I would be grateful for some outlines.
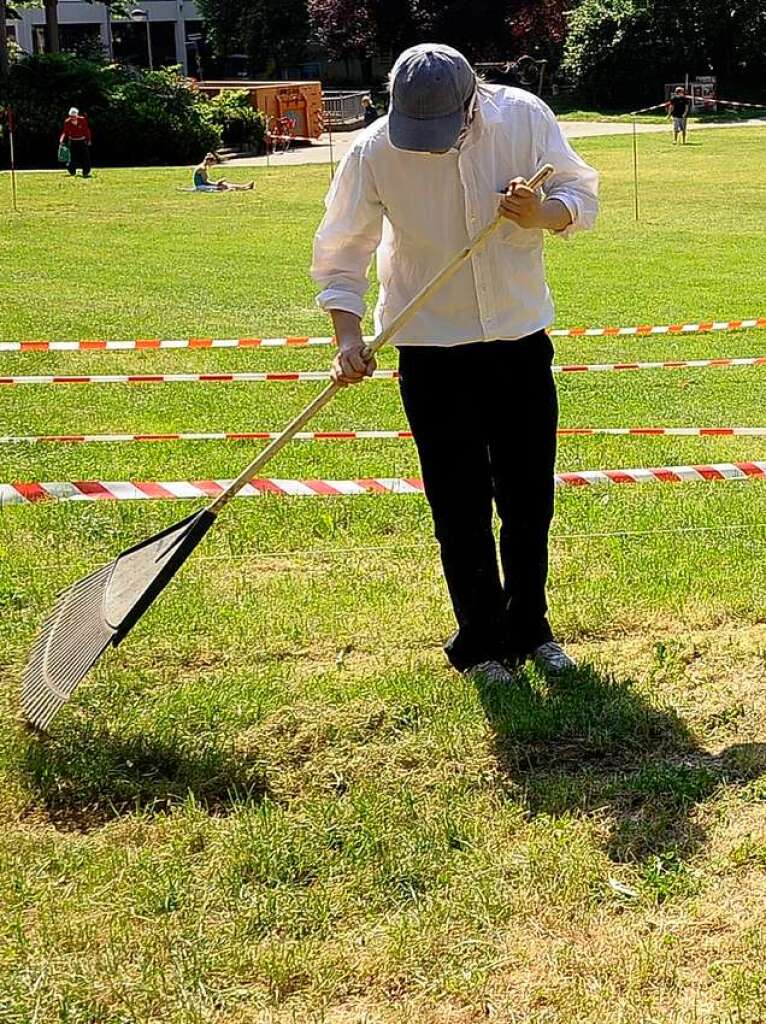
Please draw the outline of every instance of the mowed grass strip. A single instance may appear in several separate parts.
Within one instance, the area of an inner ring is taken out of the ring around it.
[[[17,720],[17,682],[27,649],[56,590],[192,509],[193,502],[17,507],[0,511],[0,701],[0,1019],[83,1022],[435,1022],[758,1021],[763,1017],[766,833],[766,661],[763,484],[749,483],[583,489],[560,493],[552,547],[551,601],[554,624],[585,665],[573,679],[551,686],[531,668],[511,691],[477,689],[446,668],[438,646],[452,623],[423,498],[259,499],[237,503],[124,646],[104,659],[44,740],[26,734]],[[329,333],[305,271],[327,177],[324,167],[258,172],[256,196],[207,197],[174,194],[183,172],[103,171],[91,182],[23,175],[25,214],[1,223],[12,275],[0,282],[0,337],[101,337]],[[588,140],[577,147],[602,170],[605,209],[599,231],[568,246],[551,239],[547,252],[562,324],[629,324],[762,315],[763,131],[702,132],[687,150],[673,150],[664,137],[641,138],[642,222],[632,223],[629,140]],[[322,385],[255,385],[0,389],[1,433],[276,429]],[[611,375],[560,379],[563,425],[760,425],[765,377],[759,369]],[[259,446],[247,442],[4,448],[2,479],[175,479],[233,475]],[[2,356],[3,374],[326,367],[330,350]],[[766,457],[760,439],[563,439],[560,469],[689,463]],[[417,473],[413,446],[406,442],[295,443],[268,470],[277,476],[336,477]],[[707,336],[563,340],[558,362],[764,353],[764,333],[755,331]],[[404,426],[395,383],[347,390],[315,425],[330,430]]]

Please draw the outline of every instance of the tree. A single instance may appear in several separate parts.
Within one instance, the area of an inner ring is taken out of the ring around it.
[[[356,0],[308,0],[313,33],[332,58],[367,57],[373,55],[394,53],[417,42],[438,41],[453,45],[472,59],[505,59],[519,56],[533,49],[548,57],[559,54],[566,26],[563,12],[564,0]]]
[[[199,0],[198,6],[206,23],[212,48],[218,57],[225,57],[235,53],[247,53],[253,66],[263,68],[271,66],[281,67],[302,60],[308,36],[308,21],[307,0]]]
[[[60,42],[58,16],[58,0],[44,0],[45,17],[46,25],[46,39],[48,52],[52,53],[56,53],[60,52]]]
[[[376,28],[377,52],[381,54],[396,54],[414,42],[426,41],[426,33],[417,4],[409,0],[370,0]]]
[[[244,18],[245,48],[254,66],[266,67],[273,62],[277,69],[299,62],[303,59],[309,33],[307,0],[245,0],[246,13]]]
[[[623,108],[657,99],[657,88],[662,82],[675,80],[687,69],[696,67],[700,73],[707,72],[701,29],[690,4],[678,4],[662,0],[583,0],[571,15],[562,69],[574,87],[585,100],[603,107]]]
[[[695,13],[706,42],[706,53],[711,67],[716,75],[729,80],[748,82],[762,86],[763,80],[766,75],[766,5],[760,0],[696,0]]]
[[[712,74],[730,83],[760,85],[766,70],[766,13],[761,0],[688,0],[683,4],[668,0],[583,0],[571,15],[562,68],[584,100],[618,108],[656,102],[663,83],[679,80],[687,71],[693,75]]]
[[[369,57],[377,47],[377,26],[372,3],[363,4],[356,0],[309,0],[309,15],[314,37],[330,58],[334,60],[344,60]]]
[[[0,0],[0,79],[8,74],[8,47],[7,20],[10,13],[5,0]],[[46,33],[49,47],[54,46],[57,53],[59,47],[59,41],[57,7],[57,0],[44,0],[46,21]],[[27,6],[22,3],[18,6]]]
[[[242,52],[244,45],[242,37],[245,6],[244,0],[199,0],[198,6],[205,22],[207,37],[214,52],[220,57]]]
[[[7,12],[5,0],[0,0],[0,80],[7,78],[9,61],[8,52],[7,17]]]
[[[520,6],[519,10],[511,15],[509,26],[514,56],[523,53],[546,59],[550,65],[556,66],[561,60],[564,42],[567,32],[567,22],[564,8],[570,6],[565,0],[529,0]]]
[[[428,38],[424,17],[417,7],[417,0],[308,0],[309,17],[313,37],[331,59],[348,61],[355,58],[361,62],[364,78],[370,83],[372,78],[372,59],[375,55],[391,57],[412,43]]]
[[[513,0],[418,0],[413,6],[419,36],[427,34],[429,38],[456,47],[470,59],[502,59],[510,56],[509,48],[511,43],[509,26],[512,15],[519,5]]]

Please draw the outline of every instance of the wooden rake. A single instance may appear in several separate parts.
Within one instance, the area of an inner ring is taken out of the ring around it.
[[[44,731],[107,647],[118,645],[160,594],[215,523],[220,512],[279,451],[344,387],[331,382],[242,472],[218,497],[202,510],[118,555],[115,560],[71,585],[59,595],[32,648],[22,678],[21,701],[24,714],[31,724]],[[455,256],[410,302],[392,322],[367,347],[371,355],[388,342],[433,295],[488,241],[503,219],[500,212],[465,249]],[[527,183],[533,189],[541,185],[554,170],[546,164]]]

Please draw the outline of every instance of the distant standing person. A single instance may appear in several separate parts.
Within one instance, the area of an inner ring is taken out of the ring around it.
[[[364,123],[365,127],[367,127],[379,118],[379,112],[373,103],[370,96],[365,96],[362,100]]]
[[[677,145],[679,133],[682,137],[682,143],[686,144],[687,124],[687,118],[690,107],[689,99],[685,96],[683,86],[677,86],[667,105],[668,113],[668,117],[672,117],[673,127],[673,143]]]
[[[65,121],[60,138],[60,144],[66,144],[70,152],[70,158],[67,166],[68,174],[75,176],[78,165],[82,170],[82,175],[85,179],[91,175],[91,160],[90,149],[92,136],[87,116],[79,112],[78,108],[72,106]]]

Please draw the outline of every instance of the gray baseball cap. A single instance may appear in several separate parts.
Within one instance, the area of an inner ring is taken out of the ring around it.
[[[393,146],[399,149],[422,152],[446,151],[455,145],[465,120],[464,106],[473,96],[477,82],[475,73],[466,58],[456,50],[444,44],[420,44],[404,51],[397,60],[391,72],[391,99],[388,123],[389,138]]]

